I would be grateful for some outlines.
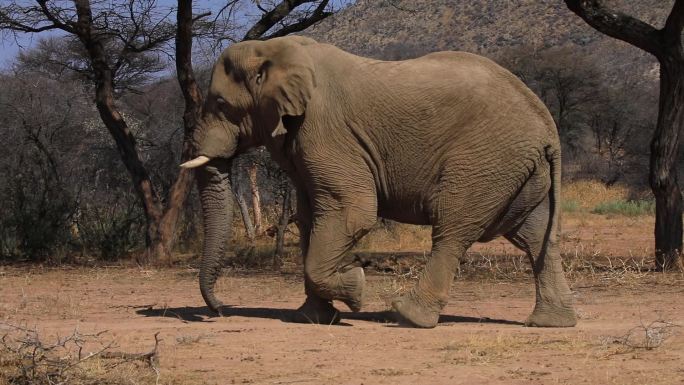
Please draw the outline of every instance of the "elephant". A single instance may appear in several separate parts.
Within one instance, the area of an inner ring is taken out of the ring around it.
[[[340,313],[333,305],[333,300],[341,301],[353,311],[361,310],[366,277],[362,267],[342,263],[345,255],[374,225],[379,217],[410,224],[432,226],[432,252],[414,288],[392,300],[392,309],[402,324],[429,329],[437,325],[460,259],[474,242],[485,242],[501,235],[525,252],[531,261],[536,290],[536,305],[524,324],[541,327],[570,327],[576,324],[572,295],[564,275],[559,248],[561,168],[561,147],[555,123],[545,106],[521,80],[489,59],[466,52],[438,52],[405,61],[383,61],[361,57],[306,37],[288,36],[269,40],[239,42],[228,47],[216,61],[198,124],[190,140],[195,153],[182,167],[195,168],[203,215],[204,239],[199,279],[201,293],[210,309],[220,313],[222,305],[213,291],[231,227],[232,205],[229,170],[232,158],[252,147],[264,146],[290,177],[296,189],[298,224],[301,234],[306,299],[293,317],[301,322],[339,323]]]

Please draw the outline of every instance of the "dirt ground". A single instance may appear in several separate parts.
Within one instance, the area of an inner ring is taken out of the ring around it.
[[[533,308],[534,290],[528,267],[503,240],[474,247],[466,267],[453,284],[449,303],[436,329],[424,330],[398,327],[387,312],[392,297],[415,284],[415,270],[411,268],[383,273],[369,267],[365,309],[360,313],[349,313],[342,303],[337,305],[343,312],[343,323],[337,326],[289,323],[284,321],[304,300],[300,268],[284,266],[285,273],[227,270],[216,286],[218,294],[229,306],[221,318],[209,313],[198,291],[197,270],[191,267],[154,270],[127,267],[53,268],[0,266],[0,334],[12,324],[36,329],[43,340],[51,340],[74,332],[99,333],[103,342],[114,341],[116,351],[147,353],[154,345],[154,334],[159,332],[160,383],[174,384],[490,384],[684,384],[684,274],[652,273],[652,218],[627,219],[586,215],[564,218],[563,251],[580,321],[576,328],[554,329],[525,328],[521,323]],[[365,245],[390,245],[397,240],[387,239]],[[513,253],[508,257],[495,257],[504,253]]]
[[[435,329],[422,330],[399,327],[384,313],[391,295],[411,283],[392,276],[369,276],[368,301],[363,313],[343,313],[343,323],[337,327],[282,322],[303,299],[301,278],[296,275],[225,276],[219,281],[218,293],[232,305],[223,318],[209,314],[198,292],[195,269],[147,270],[120,268],[34,270],[3,267],[0,271],[0,318],[6,323],[35,327],[45,339],[70,334],[75,328],[84,333],[107,331],[101,338],[115,340],[118,350],[129,352],[148,352],[154,344],[153,334],[160,332],[160,383],[347,384],[413,384],[417,383],[492,384],[684,384],[684,339],[679,326],[649,323],[660,321],[682,325],[684,318],[684,277],[647,273],[623,281],[594,279],[573,282],[580,322],[576,328],[562,329],[527,328],[520,325],[533,307],[533,283],[524,281],[462,280],[454,283],[449,304]],[[646,350],[648,344],[658,347]]]

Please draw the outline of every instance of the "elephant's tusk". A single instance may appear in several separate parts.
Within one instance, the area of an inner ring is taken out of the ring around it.
[[[180,167],[183,168],[195,168],[203,165],[210,161],[210,158],[205,156],[198,156],[196,158],[181,164]]]

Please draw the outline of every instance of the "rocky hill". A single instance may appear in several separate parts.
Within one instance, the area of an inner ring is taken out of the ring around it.
[[[306,33],[322,42],[332,43],[352,53],[385,60],[400,60],[442,50],[460,50],[479,54],[493,59],[520,76],[545,103],[556,120],[564,150],[564,172],[566,177],[597,178],[609,183],[629,179],[630,184],[645,184],[648,167],[648,144],[656,120],[658,93],[658,64],[654,57],[630,45],[597,32],[567,8],[563,0],[479,0],[465,1],[443,0],[359,0]],[[662,28],[675,0],[605,0],[614,9],[648,22],[658,28]]]
[[[361,55],[384,59],[401,59],[439,50],[462,50],[476,53],[498,60],[510,60],[511,56],[536,55],[548,50],[563,48],[582,56],[592,58],[611,79],[626,71],[643,75],[652,80],[657,79],[657,65],[653,57],[631,46],[598,33],[567,9],[562,0],[484,0],[464,1],[442,0],[359,0],[308,33],[318,40],[332,43],[344,49]],[[615,0],[608,3],[615,8],[661,27],[674,1],[670,0],[647,0],[643,1]]]

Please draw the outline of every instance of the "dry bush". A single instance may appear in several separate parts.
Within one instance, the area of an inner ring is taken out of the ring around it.
[[[429,251],[431,247],[431,226],[420,226],[404,224],[391,221],[379,221],[377,225],[365,236],[359,241],[353,250],[376,251]]]
[[[656,279],[669,281],[681,279],[681,275],[654,275],[653,257],[635,256],[617,257],[600,255],[597,251],[573,249],[562,252],[562,260],[566,276],[571,283],[589,282],[593,284],[608,285],[621,285],[638,284],[646,279]],[[381,299],[389,299],[413,286],[421,273],[429,256],[428,252],[357,252],[353,255],[355,263],[366,268],[367,273],[384,276],[387,281],[385,292],[380,295]],[[524,254],[501,251],[484,250],[467,252],[460,261],[456,279],[475,280],[489,280],[515,282],[532,280],[532,268],[528,257]]]
[[[570,202],[570,215],[565,218],[566,222],[582,224],[574,232],[563,234],[562,253],[565,267],[571,280],[596,279],[608,282],[623,282],[642,277],[651,271],[651,251],[645,248],[626,252],[623,258],[604,256],[608,253],[599,248],[606,239],[589,234],[581,233],[582,228],[602,226],[633,226],[628,223],[611,221],[605,225],[601,216],[591,213],[592,209],[603,204],[630,199],[640,199],[644,196],[619,183],[610,187],[598,181],[585,180],[566,183],[563,190],[565,202]],[[355,258],[371,272],[381,273],[398,280],[395,289],[399,290],[421,271],[431,249],[431,226],[416,226],[381,220],[350,252],[346,262]],[[477,278],[507,280],[528,279],[531,275],[531,267],[528,259],[523,252],[511,247],[494,246],[472,248],[461,260],[457,274],[459,278]],[[226,266],[239,270],[270,269],[274,266],[275,240],[269,237],[259,237],[251,244],[244,235],[244,227],[237,217],[234,223],[233,257],[226,260]],[[300,271],[302,259],[298,244],[299,236],[296,226],[291,224],[286,234],[286,255],[276,266],[288,271]],[[625,217],[629,221],[635,220]]]
[[[579,205],[579,211],[590,211],[599,206],[608,204],[611,202],[617,202],[638,201],[647,200],[651,198],[650,192],[644,189],[634,189],[622,184],[615,184],[607,187],[603,182],[596,180],[578,180],[562,184],[562,202],[573,202]]]
[[[601,346],[606,349],[603,358],[617,354],[630,353],[639,350],[653,350],[662,346],[669,337],[673,336],[675,329],[681,325],[665,320],[661,314],[656,320],[647,323],[641,320],[640,324],[630,329],[624,334],[620,336],[605,336],[601,338]]]
[[[472,279],[476,278],[481,279],[507,280],[507,281],[530,278],[532,273],[531,266],[528,257],[523,255],[498,254],[483,252],[467,252],[465,256],[461,259],[457,276],[460,278]]]
[[[513,358],[526,350],[552,350],[556,351],[567,350],[576,350],[587,346],[588,342],[582,334],[570,336],[555,336],[551,338],[538,335],[520,336],[498,333],[494,336],[475,334],[464,340],[451,341],[439,349],[444,352],[443,361],[447,363],[462,365],[484,365],[491,364],[497,361]]]
[[[77,330],[65,337],[57,337],[54,342],[48,342],[40,336],[37,330],[21,326],[2,323],[0,329],[5,331],[0,341],[0,385],[71,385],[110,384],[114,385],[135,383],[140,384],[159,384],[158,357],[158,340],[155,334],[155,348],[148,353],[135,354],[112,351],[115,347],[114,341],[105,341],[106,331],[90,334],[81,333]]]
[[[602,182],[595,180],[581,180],[563,184],[562,191],[562,201],[573,201],[578,202],[583,209],[590,210],[602,203],[612,201],[627,200],[631,190],[626,186],[618,184],[608,187]]]

